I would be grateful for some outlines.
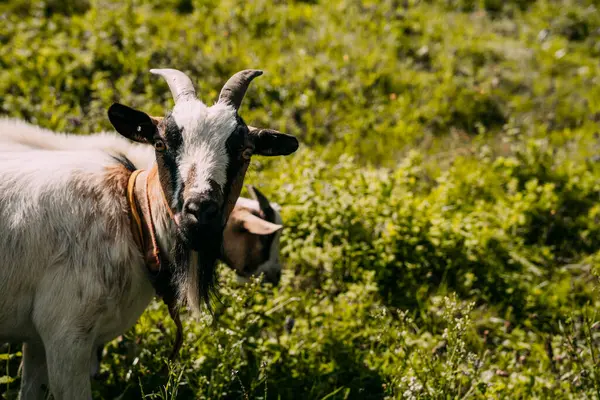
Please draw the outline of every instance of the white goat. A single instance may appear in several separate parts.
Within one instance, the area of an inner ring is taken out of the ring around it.
[[[256,188],[249,185],[248,190],[254,199],[239,197],[225,228],[222,260],[235,271],[240,282],[247,282],[249,277],[263,274],[267,283],[278,284],[281,274],[281,265],[279,255],[279,241],[283,225],[279,205],[272,203]],[[132,162],[136,169],[147,168],[155,161],[154,151],[151,146],[133,142],[113,132],[102,132],[89,135],[78,135],[52,131],[16,118],[0,117],[0,152],[8,152],[32,150],[77,151],[102,150],[114,156],[123,155]],[[159,116],[152,119],[160,120]]]
[[[220,253],[224,227],[241,189],[251,154],[282,155],[293,153],[299,147],[296,138],[273,131],[247,127],[237,112],[250,81],[262,72],[254,70],[242,71],[232,76],[223,88],[216,104],[209,108],[197,99],[190,79],[178,70],[150,70],[166,79],[175,100],[175,107],[159,122],[144,113],[119,104],[109,107],[108,116],[115,129],[126,138],[155,146],[155,161],[149,170],[139,170],[124,156],[115,157],[103,151],[34,151],[0,153],[0,253],[4,255],[0,272],[0,341],[23,341],[23,374],[20,396],[23,400],[44,398],[43,385],[47,384],[55,399],[91,399],[89,372],[96,347],[120,334],[134,324],[156,292],[173,304],[175,297],[197,311],[201,300],[208,302],[213,288],[215,262]]]
[[[272,203],[255,187],[248,185],[248,190],[254,199],[239,197],[227,223],[224,233],[223,253],[221,259],[234,270],[240,283],[247,282],[250,277],[264,274],[264,281],[275,285],[279,283],[282,268],[279,256],[279,246],[282,224],[279,205]],[[26,122],[20,119],[0,117],[0,152],[22,151],[26,150],[69,151],[102,150],[115,156],[122,154],[132,162],[137,169],[151,165],[154,159],[154,152],[151,146],[135,143],[112,132],[103,132],[85,136],[55,132]],[[92,362],[91,375],[95,376],[99,371],[99,364],[104,346],[100,345]],[[178,328],[177,338],[182,337],[181,324],[176,316],[175,321]],[[181,339],[176,339],[174,352],[178,349]]]

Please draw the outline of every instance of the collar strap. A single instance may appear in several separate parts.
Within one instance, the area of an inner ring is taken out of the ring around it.
[[[148,221],[143,221],[145,220],[143,213],[141,213],[136,200],[135,188],[137,177],[145,170],[135,170],[129,177],[127,189],[127,198],[131,212],[132,220],[132,232],[135,240],[143,255],[146,266],[150,272],[156,273],[160,271],[161,264],[159,250],[156,239],[156,235],[152,218],[150,201],[148,195],[148,179],[146,179],[146,184],[144,188],[146,195]],[[144,228],[144,222],[150,239],[150,243],[145,243]]]
[[[176,359],[183,343],[183,328],[180,317],[177,300],[176,291],[172,289],[171,284],[172,279],[168,268],[163,271],[164,279],[156,279],[161,269],[161,260],[156,238],[148,189],[149,181],[148,176],[144,186],[147,208],[147,217],[146,226],[149,236],[150,243],[147,247],[144,242],[144,214],[140,215],[140,211],[135,198],[135,187],[137,178],[143,170],[135,170],[129,177],[127,189],[127,198],[131,212],[132,220],[132,233],[142,253],[146,267],[150,273],[150,279],[155,290],[158,296],[161,297],[167,306],[171,317],[175,323],[177,330],[172,352],[169,357],[172,362]],[[174,220],[173,216],[161,186],[161,193],[166,207],[170,215]],[[161,280],[164,281],[161,285]]]
[[[143,247],[143,231],[142,222],[135,198],[134,190],[137,176],[144,170],[135,170],[130,176],[128,181],[127,194],[127,198],[129,205],[134,224],[136,229],[133,229],[134,237],[139,247]]]
[[[152,216],[152,212],[149,194],[149,180],[147,176],[145,188],[147,205],[148,209],[148,220],[150,239],[151,252],[152,254],[147,263],[150,270],[156,273],[160,272],[161,266],[161,260],[160,256],[159,249],[156,237],[156,233]]]

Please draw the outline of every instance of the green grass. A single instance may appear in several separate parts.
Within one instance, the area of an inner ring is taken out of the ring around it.
[[[497,1],[493,0],[381,1],[356,0],[272,2],[155,0],[147,2],[63,1],[30,2],[15,0],[1,3],[0,114],[22,117],[46,127],[84,134],[110,128],[105,109],[115,100],[160,116],[173,102],[164,82],[148,73],[149,68],[174,67],[190,73],[204,102],[213,103],[224,80],[241,68],[262,68],[266,73],[252,84],[240,113],[247,122],[299,135],[303,147],[291,157],[273,159],[255,158],[247,180],[283,206],[282,257],[286,265],[280,287],[236,286],[231,271],[221,270],[222,301],[214,316],[185,321],[186,339],[181,358],[168,376],[161,375],[175,331],[163,306],[153,302],[134,329],[109,344],[101,381],[93,383],[97,398],[151,398],[332,399],[355,398],[457,399],[526,398],[589,399],[600,397],[600,322],[596,272],[600,264],[600,19],[598,1]],[[0,397],[15,398],[19,352],[0,346]]]

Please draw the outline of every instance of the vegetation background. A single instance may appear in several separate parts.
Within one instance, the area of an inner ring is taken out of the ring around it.
[[[222,268],[221,301],[214,315],[185,321],[186,337],[180,362],[161,375],[175,332],[163,306],[154,302],[131,332],[110,343],[94,388],[97,398],[210,399],[482,399],[513,398],[592,399],[600,396],[600,322],[594,272],[600,263],[600,1],[595,0],[310,0],[300,1],[166,0],[136,1],[82,0],[0,1],[0,114],[19,117],[48,128],[84,134],[110,128],[105,109],[116,100],[159,115],[173,103],[165,83],[148,73],[149,68],[174,67],[191,74],[204,102],[213,102],[226,78],[242,68],[260,68],[267,72],[252,84],[241,111],[246,121],[299,135],[303,147],[292,157],[272,159],[256,158],[247,179],[281,205],[286,226],[282,240],[282,257],[286,265],[280,287],[235,286],[232,272]],[[15,399],[18,388],[19,347],[0,346],[0,398]]]

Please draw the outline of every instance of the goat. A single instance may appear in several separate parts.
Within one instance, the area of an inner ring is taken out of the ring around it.
[[[279,258],[279,245],[280,231],[283,227],[279,204],[272,203],[255,187],[248,185],[248,190],[253,199],[239,197],[224,230],[222,261],[235,271],[240,283],[247,282],[249,277],[263,274],[265,282],[278,285],[281,274],[281,264]],[[102,132],[84,136],[54,132],[18,119],[8,118],[0,118],[0,151],[19,151],[36,149],[52,151],[63,150],[71,151],[102,150],[114,154],[124,154],[137,167],[151,165],[154,156],[152,147],[132,142],[125,138],[109,132]],[[99,363],[102,356],[104,345],[99,345],[92,363],[91,375],[96,376],[99,371]],[[173,320],[178,328],[173,354],[177,353],[181,344],[182,326],[177,317]]]
[[[235,271],[240,283],[247,283],[250,277],[264,274],[264,281],[276,285],[280,282],[281,266],[279,259],[279,240],[282,221],[278,211],[279,207],[276,203],[270,203],[260,191],[249,184],[248,189],[254,200],[240,197],[228,220],[224,235],[224,251],[222,257],[226,264]],[[103,352],[104,344],[100,344],[97,348],[95,357],[92,361],[91,376],[94,377],[98,375]],[[177,337],[171,357],[178,351],[182,333],[182,327],[180,321],[176,317],[174,321],[177,327]]]
[[[265,282],[277,285],[281,275],[281,265],[279,259],[279,244],[280,230],[283,228],[279,205],[272,203],[255,187],[248,185],[248,190],[253,199],[239,197],[224,230],[224,246],[221,259],[236,272],[239,282],[247,282],[248,278],[263,273]],[[0,152],[33,150],[70,151],[103,150],[110,154],[117,155],[122,154],[138,168],[143,168],[151,165],[155,157],[151,146],[133,142],[112,132],[102,132],[89,135],[79,135],[56,132],[37,126],[16,118],[0,118]],[[151,117],[157,121],[161,117]]]
[[[208,306],[214,293],[215,263],[220,254],[224,228],[241,190],[246,170],[253,154],[272,156],[292,154],[298,147],[297,138],[272,130],[249,127],[237,113],[249,83],[263,71],[246,70],[233,74],[221,91],[217,103],[209,107],[197,99],[192,82],[184,73],[171,69],[149,70],[165,78],[175,101],[173,109],[160,121],[138,110],[116,103],[108,109],[109,120],[118,133],[131,140],[154,146],[155,160],[148,170],[137,169],[124,155],[114,156],[102,151],[89,150],[80,152],[32,150],[0,153],[0,253],[4,255],[0,281],[0,341],[23,341],[23,373],[20,394],[21,399],[42,399],[45,384],[55,399],[91,399],[89,371],[97,346],[117,336],[133,325],[155,294],[164,298],[172,315],[177,313],[177,304],[185,304],[195,312],[203,301]]]

